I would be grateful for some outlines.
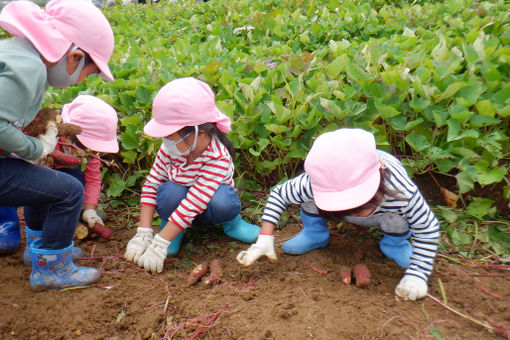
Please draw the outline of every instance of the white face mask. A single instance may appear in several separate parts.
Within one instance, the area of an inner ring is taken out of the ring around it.
[[[196,145],[198,133],[198,126],[194,126],[195,130],[195,134],[194,139],[192,146],[187,149],[186,151],[182,152],[178,149],[177,144],[179,143],[189,136],[191,133],[186,134],[186,135],[177,141],[173,141],[169,139],[165,138],[162,138],[162,142],[170,156],[176,157],[185,156],[189,155],[191,151],[193,151]]]
[[[50,85],[56,88],[62,89],[69,86],[74,85],[78,83],[79,76],[84,66],[85,62],[85,56],[82,57],[79,62],[76,69],[72,74],[68,74],[66,69],[68,57],[70,53],[78,49],[75,45],[72,49],[53,66],[48,69],[47,74],[47,80]]]

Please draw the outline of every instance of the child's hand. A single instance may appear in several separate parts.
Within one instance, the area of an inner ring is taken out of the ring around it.
[[[96,210],[94,209],[87,209],[83,211],[82,216],[83,221],[90,227],[88,228],[93,228],[97,222],[98,224],[104,225],[103,221],[102,220],[97,214]]]
[[[395,293],[400,297],[406,300],[410,299],[414,301],[415,300],[423,298],[427,293],[428,289],[427,284],[423,279],[413,276],[405,275],[395,289]]]
[[[138,261],[138,265],[152,272],[162,272],[164,261],[167,255],[167,249],[170,244],[170,242],[164,239],[158,235],[156,235],[149,244],[146,249],[142,256],[139,257]]]
[[[253,264],[257,259],[264,255],[268,257],[271,262],[277,261],[277,257],[274,248],[274,236],[270,235],[260,234],[257,239],[256,243],[251,245],[246,251],[241,251],[236,258],[239,263],[245,266],[249,266]]]
[[[124,256],[128,261],[137,262],[139,258],[144,252],[152,240],[153,238],[153,232],[152,228],[144,228],[138,227],[137,232],[133,238],[128,242]]]

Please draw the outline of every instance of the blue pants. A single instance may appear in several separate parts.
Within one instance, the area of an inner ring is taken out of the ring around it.
[[[23,160],[12,158],[1,158],[0,163],[0,206],[23,206],[26,225],[36,230],[42,227],[42,242],[40,246],[43,249],[62,249],[67,247],[71,244],[81,211],[84,193],[83,185],[73,177],[62,172],[39,166],[34,165]]]
[[[209,202],[205,211],[194,219],[193,224],[198,225],[216,225],[231,221],[240,213],[241,207],[241,202],[234,188],[228,185],[221,184],[216,191]],[[158,213],[162,219],[168,220],[169,216],[173,213],[183,199],[185,198],[189,188],[185,186],[169,181],[158,187],[156,202]]]

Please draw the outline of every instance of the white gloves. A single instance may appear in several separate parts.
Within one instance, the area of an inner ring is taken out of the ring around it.
[[[138,227],[137,232],[129,242],[128,242],[124,256],[128,261],[137,262],[139,258],[144,252],[152,240],[153,238],[153,232],[152,228],[144,228]]]
[[[427,284],[423,279],[413,276],[405,275],[397,286],[395,290],[396,295],[406,300],[414,300],[423,298],[427,293],[428,289]]]
[[[245,266],[250,266],[259,258],[263,255],[267,256],[271,262],[277,261],[277,258],[274,247],[274,236],[270,235],[259,235],[257,241],[249,247],[247,251],[242,251],[238,254],[236,258],[239,263]]]
[[[40,135],[37,137],[41,142],[43,146],[43,151],[40,157],[41,158],[45,157],[46,156],[53,151],[57,143],[57,136],[58,130],[55,123],[53,122],[49,122],[45,133]]]
[[[152,240],[146,249],[142,256],[139,257],[138,261],[138,265],[152,272],[162,272],[164,261],[167,255],[167,249],[170,244],[170,242],[162,238],[158,233]]]
[[[97,222],[98,224],[104,225],[103,221],[102,220],[97,214],[96,210],[94,209],[87,209],[83,211],[82,216],[83,221],[90,227],[88,228],[93,228]]]

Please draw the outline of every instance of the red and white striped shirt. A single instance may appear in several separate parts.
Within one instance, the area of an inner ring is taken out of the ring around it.
[[[170,156],[163,144],[159,150],[154,163],[142,189],[141,204],[146,205],[156,206],[156,198],[158,187],[168,181],[185,186],[190,187],[185,198],[181,202],[177,208],[170,216],[169,220],[183,229],[189,227],[196,216],[205,211],[211,198],[221,184],[233,186],[234,165],[226,147],[214,136],[206,150],[190,164],[186,166],[187,156],[182,156],[174,158]]]

